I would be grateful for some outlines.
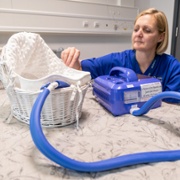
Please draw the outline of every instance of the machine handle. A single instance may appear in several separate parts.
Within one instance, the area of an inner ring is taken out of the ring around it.
[[[137,81],[138,79],[136,73],[132,70],[128,68],[120,67],[116,67],[112,68],[109,74],[110,76],[114,76],[122,79],[126,82],[130,82]]]

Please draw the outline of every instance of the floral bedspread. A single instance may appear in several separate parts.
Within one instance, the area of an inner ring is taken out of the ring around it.
[[[121,116],[115,117],[101,106],[95,99],[92,94],[92,89],[89,88],[84,100],[82,114],[79,123],[79,128],[76,127],[76,123],[65,127],[44,129],[44,132],[48,140],[57,150],[70,158],[85,162],[93,162],[128,154],[140,152],[175,150],[180,149],[180,105],[162,103],[162,107],[150,110],[146,115],[140,116],[135,116],[128,114]],[[1,129],[0,134],[0,180],[37,180],[63,179],[74,180],[90,180],[94,179],[103,180],[180,180],[180,161],[164,162],[141,164],[109,170],[104,172],[88,173],[77,172],[72,170],[67,169],[56,164],[41,154],[34,144],[30,135],[29,126],[18,121],[14,118],[10,123],[6,121],[10,114],[10,103],[3,88],[0,92],[0,125]]]

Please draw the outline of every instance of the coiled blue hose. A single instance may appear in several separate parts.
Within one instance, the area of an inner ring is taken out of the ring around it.
[[[125,155],[114,158],[109,159],[95,162],[81,162],[70,158],[64,155],[55,149],[47,140],[43,133],[40,121],[40,117],[43,105],[46,99],[50,92],[50,89],[44,88],[43,92],[39,94],[38,98],[36,100],[31,112],[30,121],[30,130],[32,138],[35,144],[42,154],[43,154],[48,158],[58,164],[66,168],[77,171],[84,172],[97,172],[115,169],[118,168],[125,167],[133,165],[158,162],[180,160],[180,150],[161,151],[147,152],[138,153]],[[146,103],[144,105],[141,109],[133,112],[133,115],[141,115],[147,112],[154,102],[160,99],[169,98],[173,98],[180,99],[180,93],[172,92],[164,92],[155,96]]]

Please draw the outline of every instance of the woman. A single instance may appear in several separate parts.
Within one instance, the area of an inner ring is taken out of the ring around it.
[[[163,91],[176,91],[180,92],[180,63],[177,59],[170,55],[163,53],[166,51],[168,44],[168,25],[166,17],[164,13],[153,8],[150,8],[140,13],[137,17],[134,24],[134,29],[132,35],[132,45],[133,49],[121,52],[117,52],[113,53],[97,58],[93,58],[81,61],[79,59],[80,55],[80,51],[74,48],[68,48],[62,52],[61,57],[65,64],[68,66],[76,69],[90,72],[93,79],[101,75],[107,75],[112,67],[119,66],[129,68],[133,70],[138,74],[142,74],[155,77],[162,81],[162,87]],[[180,102],[180,100],[174,99],[166,99],[166,101],[175,103]]]

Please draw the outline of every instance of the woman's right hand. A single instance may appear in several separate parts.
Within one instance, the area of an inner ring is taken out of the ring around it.
[[[81,65],[79,59],[80,55],[80,51],[74,47],[68,47],[68,48],[62,51],[61,54],[61,58],[66,65],[72,68],[79,70],[81,70]]]

